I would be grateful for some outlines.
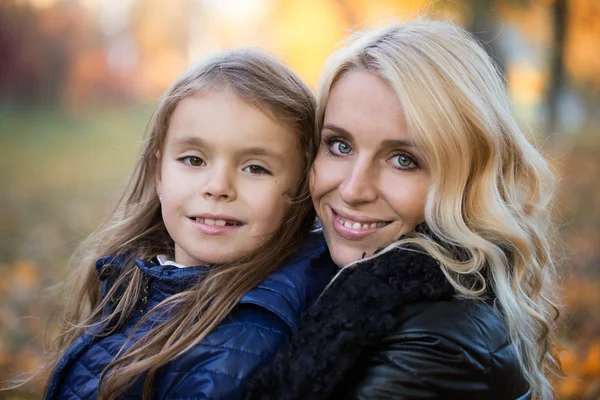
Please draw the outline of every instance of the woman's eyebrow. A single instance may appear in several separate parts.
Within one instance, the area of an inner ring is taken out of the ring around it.
[[[350,132],[343,128],[337,125],[330,123],[325,123],[322,129],[327,129],[335,132],[343,136],[345,136],[349,138],[352,138],[352,134]]]
[[[413,142],[408,140],[392,139],[387,139],[382,142],[383,147],[416,147],[414,143]]]
[[[416,147],[414,143],[410,140],[396,139],[387,139],[382,142],[382,146],[387,147]],[[345,129],[337,125],[330,123],[326,123],[323,125],[323,129],[327,129],[338,133],[338,134],[352,138],[351,133]]]

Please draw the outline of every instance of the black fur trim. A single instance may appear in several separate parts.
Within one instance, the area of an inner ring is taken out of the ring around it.
[[[289,347],[279,352],[272,364],[259,371],[252,379],[248,386],[246,399],[325,399],[335,392],[336,386],[345,379],[366,347],[374,344],[395,331],[401,322],[397,317],[404,305],[419,301],[451,300],[455,291],[445,277],[438,262],[421,250],[394,249],[375,258],[345,270],[322,295],[304,318]]]

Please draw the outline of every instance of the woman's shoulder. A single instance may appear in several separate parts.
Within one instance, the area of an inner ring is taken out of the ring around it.
[[[479,398],[494,393],[500,396],[491,398],[517,398],[527,392],[528,385],[522,373],[515,350],[510,341],[507,329],[499,312],[491,305],[483,301],[471,300],[453,300],[449,301],[421,302],[408,305],[402,310],[400,317],[401,323],[395,331],[377,343],[369,353],[367,364],[374,364],[367,371],[363,371],[366,379],[357,389],[365,394],[382,388],[370,381],[369,376],[374,373],[374,377],[390,376],[393,381],[404,383],[396,387],[416,385],[420,390],[455,394],[464,398]]]
[[[448,301],[419,302],[408,305],[403,308],[400,318],[401,323],[396,334],[411,334],[419,332],[440,335],[459,343],[471,346],[485,346],[480,350],[492,352],[506,345],[509,341],[508,331],[500,311],[494,307],[492,303],[480,300],[462,299],[456,299]]]
[[[478,366],[482,371],[503,370],[520,371],[515,350],[511,343],[508,331],[500,311],[487,302],[477,300],[458,299],[450,301],[418,302],[407,306],[401,311],[399,327],[383,341],[387,348],[396,348],[398,344],[406,345],[406,339],[410,338],[411,342],[424,344],[435,341],[437,348],[449,352],[460,352],[464,353],[463,361]]]

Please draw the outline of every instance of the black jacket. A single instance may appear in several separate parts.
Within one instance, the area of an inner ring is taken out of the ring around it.
[[[247,399],[486,399],[529,399],[531,395],[519,365],[501,316],[493,307],[493,301],[454,300],[454,290],[433,258],[416,250],[394,250],[341,273],[305,317],[290,346],[278,354],[273,363],[253,377],[247,389]]]

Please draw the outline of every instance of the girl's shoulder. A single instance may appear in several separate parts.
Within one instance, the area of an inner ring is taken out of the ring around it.
[[[289,343],[292,334],[298,325],[301,316],[315,300],[330,279],[336,268],[330,259],[322,237],[312,236],[304,244],[283,266],[271,274],[256,287],[248,292],[228,317],[199,343],[179,358],[175,360],[162,372],[158,398],[186,397],[203,398],[240,398],[247,379],[257,368],[266,364],[273,358],[277,350]]]
[[[299,318],[316,300],[337,270],[337,267],[330,258],[324,238],[320,232],[313,232],[302,246],[290,257],[286,263],[263,280],[260,284],[250,291],[241,299],[240,304],[252,304],[264,308],[273,313],[283,320],[293,332],[297,329]]]
[[[245,294],[240,301],[240,306],[248,306],[252,305],[264,309],[273,314],[283,321],[292,332],[297,328],[299,318],[315,301],[338,269],[330,258],[324,238],[321,232],[312,232],[296,252],[289,257],[287,261],[256,286]],[[135,266],[143,271],[145,276],[153,277],[153,285],[160,285],[162,295],[171,294],[179,289],[179,283],[187,284],[203,272],[194,267],[182,269],[172,268],[166,271],[160,266],[156,266],[151,262],[140,260],[135,260]],[[97,274],[102,285],[102,298],[106,295],[124,269],[133,259],[124,255],[110,255],[100,258],[96,263]]]

